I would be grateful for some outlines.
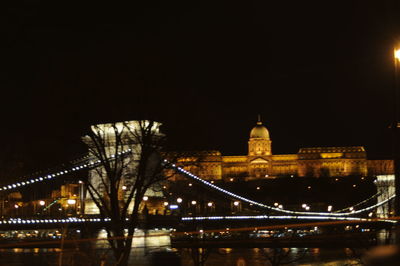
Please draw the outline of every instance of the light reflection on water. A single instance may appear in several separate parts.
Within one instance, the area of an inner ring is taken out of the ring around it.
[[[170,247],[171,241],[169,234],[172,231],[168,230],[148,230],[146,233],[142,230],[136,230],[132,243],[132,247],[141,248],[151,248],[166,247]],[[108,248],[108,244],[107,240],[103,240],[97,242],[97,247],[102,248]],[[101,230],[97,236],[98,239],[106,239],[107,235],[105,230]]]
[[[50,266],[57,265],[61,248],[17,248],[13,249],[0,249],[0,265],[19,266],[26,265],[37,266],[41,265]],[[171,231],[162,230],[157,231],[150,231],[146,234],[142,231],[137,232],[133,241],[133,249],[131,255],[130,264],[135,265],[151,265],[150,260],[149,251],[162,247],[170,247],[171,241],[168,233]],[[266,265],[267,261],[264,251],[258,248],[250,249],[241,249],[221,248],[213,250],[207,261],[206,265],[216,265],[221,266],[236,265],[239,260],[245,261],[247,265],[252,265],[257,266]],[[327,249],[313,248],[308,250],[305,256],[298,261],[288,265],[315,266],[338,266],[347,264],[353,261],[347,259],[350,254],[346,254],[346,249]],[[107,256],[107,261],[106,265],[112,265],[113,258],[110,249],[109,251],[107,241],[98,241],[95,246],[96,251],[91,255],[84,252],[80,252],[81,262],[85,261],[89,263],[90,259],[94,257],[98,259],[102,256]],[[70,265],[69,260],[78,253],[75,249],[65,249],[63,253],[64,265]],[[190,255],[186,250],[180,252],[182,260],[182,265],[193,265]],[[291,259],[298,255],[302,249],[293,248],[288,258]],[[105,231],[99,233],[98,238],[106,238]],[[87,265],[85,263],[77,265]]]

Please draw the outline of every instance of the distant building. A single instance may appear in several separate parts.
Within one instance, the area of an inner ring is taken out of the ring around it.
[[[193,173],[198,175],[203,178],[211,180],[219,180],[223,179],[229,181],[241,179],[248,180],[266,178],[275,178],[284,176],[303,177],[307,176],[320,177],[328,177],[356,175],[364,176],[370,174],[376,175],[389,174],[393,173],[393,160],[368,160],[366,151],[363,146],[339,147],[323,147],[301,148],[297,154],[284,154],[276,155],[272,153],[272,141],[268,130],[259,119],[256,125],[250,132],[250,137],[248,143],[248,154],[241,156],[224,156],[218,151],[205,151],[199,163],[186,168]],[[189,158],[181,158],[181,162],[186,162]]]

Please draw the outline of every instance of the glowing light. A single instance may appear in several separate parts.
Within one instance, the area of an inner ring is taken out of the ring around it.
[[[122,190],[126,190],[127,188],[124,184],[122,187]]]
[[[67,204],[72,205],[73,205],[77,202],[76,201],[75,199],[68,199],[67,202]]]
[[[394,53],[394,57],[395,59],[400,60],[400,49],[395,49]]]
[[[167,202],[162,203],[165,205],[163,206],[168,206],[169,203]]]
[[[192,201],[191,202],[192,205],[196,205],[198,203],[194,200]]]
[[[182,198],[177,198],[177,203],[182,203],[183,199],[182,201]]]
[[[332,207],[333,208],[330,204],[327,209],[328,212],[332,211]]]
[[[337,213],[327,212],[306,212],[287,210],[282,208],[282,209],[266,205],[262,203],[254,201],[228,191],[217,186],[188,172],[179,167],[173,166],[176,171],[183,173],[189,177],[208,186],[225,194],[229,196],[248,203],[251,205],[254,205],[271,210],[282,212],[287,214],[306,215],[315,215],[307,217],[321,216],[325,216],[326,218],[330,218],[342,216],[348,216],[357,213],[361,213],[380,206],[388,202],[393,199],[396,195],[393,195],[386,199],[374,205],[356,211],[341,213],[335,212]]]
[[[44,206],[45,205],[45,201],[41,200],[40,199],[39,204],[40,206]]]
[[[208,207],[212,207],[213,205],[213,203],[212,202],[208,202],[207,205]]]
[[[145,201],[149,200],[148,199],[148,196],[144,196],[143,199]]]
[[[18,182],[13,184],[7,185],[2,188],[0,188],[0,190],[6,190],[15,188],[29,184],[32,184],[36,182],[42,182],[48,179],[50,179],[54,177],[66,174],[72,171],[77,171],[77,170],[86,168],[92,165],[100,164],[102,162],[98,159],[95,163],[91,162],[80,165],[75,165],[75,166],[52,174],[48,174],[47,176],[35,178],[18,183],[20,182]],[[121,154],[125,154],[131,151],[129,148],[128,150],[121,152]],[[82,157],[82,159],[88,160],[88,156],[84,156],[86,157]]]
[[[240,202],[239,204],[239,201],[235,201],[234,204],[234,206],[239,206]]]

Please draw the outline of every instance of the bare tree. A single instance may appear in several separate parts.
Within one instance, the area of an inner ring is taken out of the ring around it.
[[[166,178],[161,155],[165,139],[164,135],[159,131],[160,123],[152,121],[142,120],[104,124],[92,126],[91,131],[83,139],[89,149],[89,154],[94,160],[99,162],[99,166],[91,170],[85,184],[89,195],[102,218],[111,218],[110,224],[106,226],[108,241],[118,265],[127,265],[132,245],[132,239],[139,221],[140,204],[145,194],[150,188]]]

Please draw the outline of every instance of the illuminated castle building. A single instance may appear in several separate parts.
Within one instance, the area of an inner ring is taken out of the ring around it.
[[[360,176],[384,174],[391,174],[393,171],[393,160],[368,160],[366,151],[363,146],[340,147],[324,147],[300,148],[297,154],[283,154],[277,155],[272,153],[272,143],[268,129],[261,123],[260,118],[255,127],[251,130],[248,145],[248,154],[241,156],[224,156],[218,151],[208,151],[204,153],[199,163],[186,168],[195,174],[203,178],[211,180],[219,180],[223,179],[229,181],[237,180],[241,179],[246,180],[266,178],[274,178],[286,176],[299,177],[311,176],[314,177],[326,177],[358,175]],[[182,161],[187,161],[189,158],[182,158]]]

